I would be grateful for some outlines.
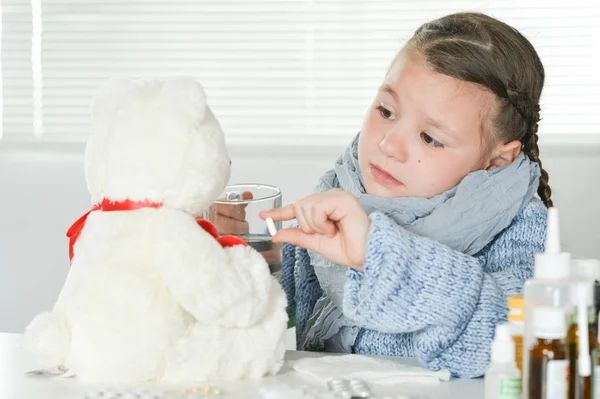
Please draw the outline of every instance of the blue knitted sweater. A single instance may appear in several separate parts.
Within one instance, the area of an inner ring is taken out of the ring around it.
[[[348,269],[344,300],[344,314],[361,329],[353,348],[354,353],[390,356],[415,357],[423,366],[433,370],[449,369],[454,376],[468,378],[484,375],[489,365],[490,347],[496,325],[507,320],[507,297],[522,292],[524,281],[532,277],[535,254],[544,251],[547,209],[535,198],[523,208],[510,225],[475,256],[469,256],[429,239],[408,232],[382,213],[375,212],[370,215],[371,225],[367,242],[364,272]],[[322,293],[306,249],[286,244],[283,248],[283,273],[281,282],[288,299],[288,312],[296,317],[297,337],[301,334],[316,302]]]

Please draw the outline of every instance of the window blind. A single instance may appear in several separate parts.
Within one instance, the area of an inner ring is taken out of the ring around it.
[[[112,76],[148,77],[184,74],[195,76],[206,88],[209,103],[226,131],[229,140],[244,139],[288,140],[351,137],[359,130],[363,116],[396,52],[423,22],[457,11],[483,11],[516,27],[532,41],[544,63],[547,78],[542,100],[541,134],[600,134],[600,6],[589,0],[490,0],[484,1],[402,0],[107,0],[3,0],[0,49],[2,141],[82,142],[86,139],[89,128],[89,102],[94,89],[104,80]]]

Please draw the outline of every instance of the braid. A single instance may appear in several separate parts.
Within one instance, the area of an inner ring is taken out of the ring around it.
[[[523,152],[527,155],[532,162],[538,163],[540,169],[541,175],[537,192],[544,205],[549,208],[553,206],[553,202],[551,198],[552,191],[548,183],[549,179],[548,173],[543,169],[541,161],[539,157],[538,136],[537,132],[538,130],[539,112],[540,108],[538,104],[531,104],[514,90],[507,89],[507,99],[515,108],[528,125],[527,132],[521,140]]]

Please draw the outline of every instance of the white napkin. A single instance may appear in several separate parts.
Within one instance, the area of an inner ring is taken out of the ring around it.
[[[451,378],[449,370],[432,371],[419,367],[402,364],[391,360],[352,354],[336,356],[328,356],[316,358],[307,358],[291,361],[290,365],[295,371],[309,375],[323,383],[333,379],[360,379],[370,384],[376,384],[387,385],[408,383],[427,384],[437,384],[441,381],[447,381]]]

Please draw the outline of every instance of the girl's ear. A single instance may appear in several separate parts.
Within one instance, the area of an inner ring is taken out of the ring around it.
[[[522,144],[517,139],[506,144],[500,146],[496,148],[493,152],[491,157],[488,161],[486,166],[486,170],[489,170],[508,165],[513,162],[516,157],[520,154]]]

